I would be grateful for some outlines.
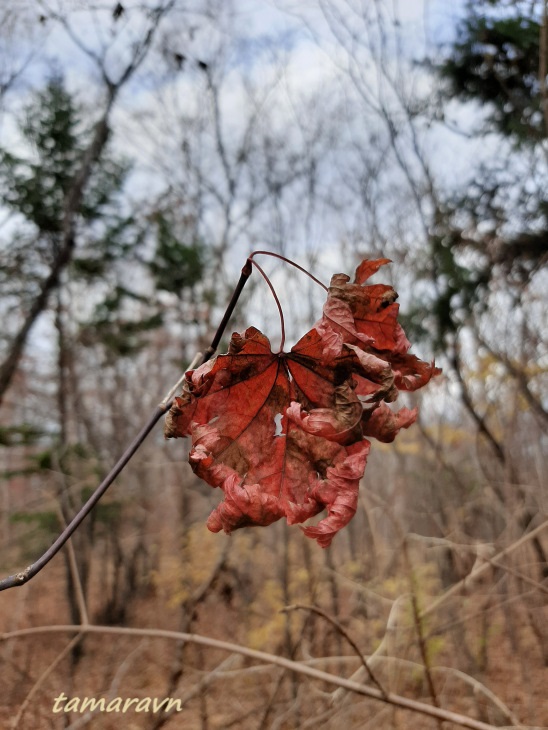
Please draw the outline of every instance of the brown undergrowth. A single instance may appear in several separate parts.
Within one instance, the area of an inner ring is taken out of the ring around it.
[[[547,667],[542,642],[547,622],[547,593],[519,576],[535,574],[534,552],[526,545],[513,557],[511,571],[490,566],[476,579],[478,547],[460,548],[460,562],[452,556],[453,582],[448,581],[447,553],[422,539],[405,537],[405,547],[389,536],[389,521],[366,522],[375,510],[367,506],[367,492],[353,528],[327,551],[316,550],[297,530],[278,525],[268,530],[255,528],[227,537],[209,534],[198,519],[166,528],[165,504],[153,507],[147,528],[148,566],[136,579],[122,624],[126,627],[187,631],[288,657],[334,674],[368,683],[359,657],[334,625],[310,611],[280,612],[285,605],[298,602],[314,605],[336,618],[364,654],[383,689],[466,715],[492,726],[548,726]],[[2,727],[10,728],[14,719],[23,730],[72,727],[153,729],[159,727],[210,730],[232,727],[252,730],[318,727],[448,729],[451,725],[261,663],[212,648],[153,637],[85,635],[75,646],[68,646],[74,634],[31,634],[2,641]],[[28,585],[1,595],[0,616],[2,632],[72,622],[66,595],[67,572],[60,556]],[[92,550],[91,572],[86,590],[86,611],[92,624],[104,622],[109,582],[116,579],[113,559],[98,538]],[[165,716],[159,712],[127,710],[85,714],[73,703],[73,712],[54,712],[54,702],[63,693],[70,699],[137,700],[175,698],[181,709]],[[187,517],[206,511],[211,495],[197,491]],[[136,537],[122,525],[122,547]],[[446,590],[458,584],[458,572],[467,579],[443,601]]]

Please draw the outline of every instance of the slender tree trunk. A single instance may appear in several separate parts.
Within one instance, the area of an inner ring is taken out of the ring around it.
[[[62,240],[49,274],[43,281],[40,289],[11,345],[8,355],[0,366],[0,406],[16,371],[24,350],[30,331],[38,318],[47,307],[51,294],[59,287],[61,275],[72,260],[75,246],[75,219],[82,202],[85,187],[96,163],[103,151],[108,138],[108,115],[114,98],[112,94],[105,113],[96,126],[93,138],[85,154],[80,168],[66,196],[64,208]]]

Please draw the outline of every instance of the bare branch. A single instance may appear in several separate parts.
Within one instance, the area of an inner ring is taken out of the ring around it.
[[[284,607],[281,612],[289,612],[295,610],[304,610],[316,613],[324,618],[335,627],[338,632],[346,639],[359,658],[372,683],[376,685],[386,700],[387,693],[375,675],[361,651],[350,635],[339,622],[326,612],[318,607],[310,605],[294,604],[294,605]]]
[[[31,329],[38,318],[47,307],[50,295],[58,287],[62,273],[71,262],[76,246],[75,222],[77,213],[82,203],[83,194],[95,166],[104,151],[109,135],[109,117],[117,95],[122,87],[131,77],[139,67],[146,56],[161,18],[171,9],[176,0],[169,0],[165,5],[161,5],[152,12],[152,21],[142,41],[136,46],[132,57],[117,81],[113,81],[108,77],[102,60],[80,43],[80,48],[94,59],[101,70],[108,92],[106,103],[102,116],[96,125],[92,139],[83,157],[80,169],[76,174],[64,201],[62,239],[48,275],[41,284],[39,292],[32,303],[22,325],[14,338],[7,356],[0,366],[0,406],[4,395],[10,384],[22,355]],[[77,42],[66,20],[59,18],[71,38]]]
[[[430,657],[424,630],[424,623],[420,613],[417,593],[418,589],[417,580],[409,554],[407,536],[403,541],[403,552],[408,574],[408,578],[411,590],[411,603],[414,623],[417,635],[420,653],[424,668],[427,683],[430,695],[433,703],[436,707],[440,706],[432,675],[431,668]],[[439,726],[441,729],[441,722]]]
[[[144,639],[123,659],[114,676],[107,694],[108,698],[113,699],[117,694],[120,683],[124,678],[132,664],[135,658],[149,642]],[[77,730],[89,724],[99,710],[93,710],[87,712],[75,721],[66,727],[65,730]]]
[[[69,564],[73,582],[75,587],[77,600],[80,616],[80,620],[83,625],[89,624],[89,618],[82,584],[72,540],[66,541],[69,559]],[[61,524],[64,522],[64,516],[61,508],[59,504],[57,504],[57,511]]]
[[[20,572],[0,580],[0,591],[25,584],[44,568],[59,551],[84,520],[133,456],[157,422],[168,410],[170,402],[164,407],[158,405],[148,420],[103,481],[47,551],[36,561]]]
[[[502,363],[510,375],[515,379],[522,394],[535,414],[545,421],[548,421],[548,412],[544,407],[541,401],[531,390],[529,386],[529,381],[524,371],[516,366],[512,362],[504,353],[495,351],[484,339],[478,335],[479,341],[489,352],[492,356]]]
[[[525,582],[541,592],[548,594],[548,587],[542,583],[538,582],[521,572],[499,562],[489,557],[486,550],[480,550],[480,548],[491,548],[491,545],[486,545],[482,543],[469,545],[465,544],[458,544],[446,538],[437,538],[429,536],[424,536],[413,533],[409,533],[406,537],[423,542],[446,546],[452,549],[454,548],[471,551],[475,554],[477,560],[476,564],[472,569],[471,574],[475,573],[485,561],[489,562],[492,566],[501,569],[519,580]]]
[[[157,406],[147,421],[108,474],[88,500],[47,551],[34,563],[28,566],[25,570],[0,580],[0,591],[25,584],[40,571],[57,553],[72,535],[97,503],[130,460],[158,421],[170,408],[176,393],[184,378],[184,374]],[[236,287],[212,342],[203,356],[198,352],[188,369],[194,368],[200,361],[204,363],[211,357],[216,350],[240,295],[252,271],[251,262],[249,258],[242,269],[241,275]]]
[[[28,566],[25,570],[0,580],[0,591],[25,584],[46,566],[69,539],[94,507],[136,452],[157,422],[167,411],[170,407],[173,399],[175,390],[179,385],[181,381],[179,381],[158,405],[148,420],[111,470],[92,495],[46,552],[35,562]],[[198,354],[191,365],[193,368],[199,361],[202,355]]]
[[[462,394],[462,401],[478,427],[478,431],[484,435],[491,446],[495,456],[502,465],[506,465],[507,461],[506,455],[504,450],[491,431],[484,418],[477,410],[474,404],[467,384],[463,375],[458,345],[455,341],[453,348],[453,353],[451,358],[451,362],[460,385]]]
[[[256,661],[281,667],[295,673],[310,677],[354,692],[379,701],[432,718],[450,722],[471,730],[493,730],[496,726],[470,718],[458,713],[436,707],[389,692],[385,697],[380,690],[316,669],[305,664],[268,653],[244,647],[240,645],[195,634],[156,629],[147,629],[101,626],[54,625],[24,629],[0,635],[0,641],[6,641],[16,638],[29,637],[42,634],[71,633],[83,634],[90,633],[112,635],[161,638],[171,641],[184,641],[245,656]]]
[[[483,573],[491,568],[493,564],[498,566],[499,561],[529,541],[538,537],[544,530],[548,528],[548,521],[547,519],[530,532],[525,534],[519,539],[498,553],[492,558],[453,586],[429,605],[428,607],[421,612],[421,618],[425,617],[437,610],[447,599],[468,589]],[[537,583],[534,587],[538,588]]]
[[[16,730],[19,726],[20,721],[26,709],[44,682],[51,674],[55,670],[58,665],[80,641],[83,633],[79,632],[76,636],[73,637],[55,659],[40,676],[36,681],[30,691],[29,691],[20,707],[18,712],[12,721],[12,728]]]

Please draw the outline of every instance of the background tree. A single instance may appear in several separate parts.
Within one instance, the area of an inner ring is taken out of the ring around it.
[[[455,191],[454,199],[449,199],[445,217],[451,224],[444,247],[446,251],[456,248],[467,250],[479,260],[476,297],[484,297],[484,287],[501,276],[519,300],[520,292],[545,264],[548,253],[548,232],[546,187],[547,171],[546,141],[548,137],[546,13],[545,3],[500,2],[469,3],[453,44],[443,50],[444,57],[436,67],[443,82],[442,95],[447,102],[459,99],[482,109],[475,132],[496,146],[504,166],[494,156],[475,170],[474,182],[467,182],[463,189]]]
[[[432,224],[430,239],[435,276],[439,291],[434,301],[439,337],[456,332],[465,325],[471,326],[480,347],[503,366],[508,378],[527,401],[539,424],[546,423],[548,413],[542,403],[543,374],[533,375],[534,364],[543,358],[546,345],[536,307],[544,285],[548,246],[547,198],[548,172],[546,150],[547,27],[545,3],[509,3],[500,1],[468,4],[453,43],[443,50],[443,58],[435,67],[443,83],[441,93],[449,115],[451,101],[460,100],[482,110],[474,131],[490,149],[489,154],[472,167],[472,175],[443,199]],[[464,400],[482,432],[490,441],[499,460],[506,463],[505,447],[498,441],[461,377],[460,347],[455,345],[453,361],[461,381]],[[515,330],[501,339],[501,331],[492,316],[499,318],[503,310]]]

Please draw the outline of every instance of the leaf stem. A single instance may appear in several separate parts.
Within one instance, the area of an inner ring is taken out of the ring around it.
[[[285,325],[283,311],[280,302],[273,285],[268,277],[264,271],[252,258],[253,254],[247,259],[254,265],[265,280],[270,289],[273,296],[275,300],[279,313],[280,317],[281,335],[281,341],[280,346],[279,353],[283,352],[283,350],[285,343]]]
[[[266,255],[274,257],[279,259],[293,266],[305,274],[326,291],[328,291],[328,287],[306,269],[295,262],[291,259],[287,258],[280,254],[268,251],[259,250],[251,253],[248,260],[252,260],[254,256],[259,255]]]

